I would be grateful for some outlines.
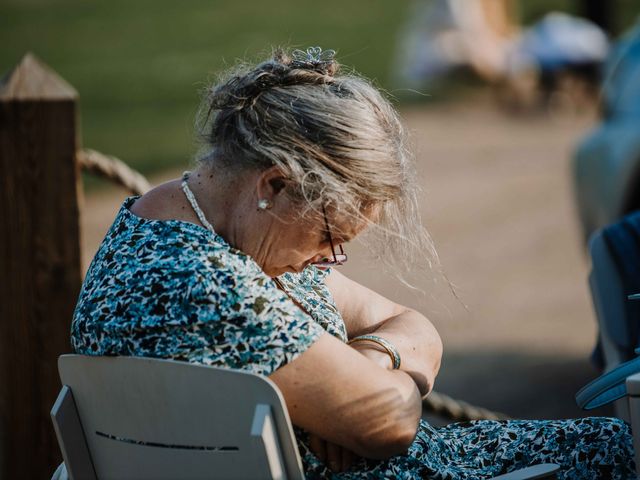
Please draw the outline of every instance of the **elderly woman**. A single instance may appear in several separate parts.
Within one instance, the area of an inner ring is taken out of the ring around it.
[[[141,196],[126,199],[89,268],[74,316],[71,339],[75,352],[93,355],[133,355],[166,358],[251,371],[269,376],[283,393],[295,430],[307,478],[482,479],[536,463],[554,462],[562,465],[561,478],[631,478],[633,470],[631,439],[628,426],[619,420],[591,418],[572,421],[478,421],[435,429],[421,419],[421,398],[432,390],[443,350],[436,330],[423,315],[369,290],[331,267],[347,260],[342,246],[367,229],[376,243],[392,249],[422,249],[430,244],[415,209],[415,190],[401,125],[392,106],[365,80],[352,74],[338,74],[333,52],[314,48],[288,55],[281,51],[259,65],[234,71],[207,92],[202,129],[207,144],[196,169]]]

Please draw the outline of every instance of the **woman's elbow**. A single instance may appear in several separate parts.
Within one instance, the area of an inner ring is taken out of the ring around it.
[[[426,397],[434,389],[435,381],[440,369],[443,352],[443,346],[439,336],[432,341],[429,347],[429,352],[428,356],[425,360],[426,367],[421,372],[407,372],[413,379],[418,387],[422,398]]]
[[[435,335],[432,341],[431,348],[430,347],[431,353],[429,361],[430,366],[427,378],[425,382],[425,388],[420,390],[423,397],[429,394],[434,387],[435,381],[440,369],[443,352],[443,344],[439,335],[435,331]]]
[[[409,448],[414,441],[419,427],[419,422],[406,422],[403,424],[397,424],[393,430],[385,432],[384,435],[372,436],[368,436],[357,440],[357,451],[354,452],[363,457],[372,459],[381,460],[387,459],[394,456],[406,453]]]
[[[356,447],[360,452],[354,450],[354,452],[368,458],[377,459],[385,459],[405,452],[413,442],[417,434],[422,413],[422,402],[418,388],[412,379],[404,372],[397,370],[389,372],[398,383],[402,392],[393,402],[387,402],[383,409],[378,410],[378,414],[370,416],[367,428],[357,429]]]
[[[439,370],[441,364],[441,360],[443,355],[443,344],[442,340],[440,336],[435,328],[433,328],[434,335],[432,341],[433,358],[434,368],[434,379],[437,374]]]
[[[406,452],[415,440],[419,427],[419,418],[417,422],[413,421],[406,422],[405,425],[400,425],[395,437],[388,447],[391,453],[391,456],[400,454]]]

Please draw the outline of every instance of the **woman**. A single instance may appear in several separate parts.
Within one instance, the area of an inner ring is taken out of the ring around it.
[[[436,429],[421,420],[421,398],[430,392],[439,368],[442,346],[436,330],[423,315],[379,295],[330,268],[347,260],[342,246],[365,230],[391,251],[422,251],[430,244],[417,216],[415,189],[400,122],[392,106],[366,81],[352,74],[339,75],[332,52],[313,48],[288,55],[281,51],[263,63],[233,72],[211,89],[205,99],[205,121],[202,127],[207,146],[196,170],[140,196],[126,199],[89,269],[74,316],[71,339],[76,352],[95,355],[135,355],[167,358],[247,370],[266,375],[281,389],[293,422],[307,478],[486,478],[536,463],[553,462],[563,465],[562,478],[631,478],[633,467],[631,439],[627,424],[614,419],[587,419],[572,421],[473,422]]]

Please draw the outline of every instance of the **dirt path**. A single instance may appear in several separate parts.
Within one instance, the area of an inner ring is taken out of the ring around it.
[[[588,268],[573,208],[570,175],[570,159],[573,145],[593,125],[593,115],[557,117],[539,116],[517,118],[500,113],[489,101],[480,98],[471,102],[408,109],[402,113],[416,143],[418,172],[427,192],[423,208],[424,218],[436,243],[443,266],[468,310],[454,298],[444,280],[419,284],[429,295],[416,295],[389,276],[379,273],[359,244],[349,245],[350,264],[344,268],[347,275],[396,300],[419,309],[430,317],[441,333],[446,350],[437,388],[446,393],[523,418],[581,416],[572,399],[576,390],[596,373],[587,361],[596,333],[586,280]],[[125,195],[122,191],[110,189],[87,196],[82,238],[87,265]],[[178,170],[151,180],[155,183],[180,175]]]

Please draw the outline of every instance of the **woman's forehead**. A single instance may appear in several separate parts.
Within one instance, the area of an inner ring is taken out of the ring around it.
[[[347,241],[351,240],[363,231],[371,224],[377,222],[381,211],[381,207],[378,203],[363,207],[358,215],[351,212],[339,211],[334,211],[333,220],[327,211],[327,217],[332,233],[335,231],[336,235],[341,235]]]

